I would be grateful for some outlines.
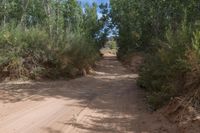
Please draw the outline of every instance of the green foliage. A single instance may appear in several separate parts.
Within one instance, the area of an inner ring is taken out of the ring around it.
[[[43,30],[36,28],[32,28],[28,30],[24,31],[20,27],[14,28],[5,27],[1,29],[0,36],[0,60],[1,72],[3,73],[7,73],[6,77],[7,76],[8,76],[12,78],[18,78],[23,76],[27,76],[34,71],[40,67],[41,67],[40,64],[48,61],[49,51],[48,45],[50,45],[50,40],[49,42],[48,34]]]
[[[148,100],[155,110],[160,107],[172,97],[180,95],[184,91],[188,90],[187,84],[191,85],[197,89],[199,79],[197,75],[199,74],[199,48],[200,36],[198,31],[199,29],[199,19],[200,21],[199,9],[200,1],[198,0],[185,1],[175,0],[136,0],[132,1],[126,0],[111,0],[111,14],[113,23],[115,24],[119,31],[118,42],[119,48],[118,55],[120,59],[126,58],[127,54],[137,51],[141,51],[146,52],[146,60],[141,70],[138,84],[146,89],[149,93]],[[197,80],[194,80],[195,76]]]
[[[1,77],[18,78],[28,78],[47,77],[54,78],[62,76],[67,77],[71,76],[72,77],[82,73],[83,69],[88,69],[98,58],[99,54],[96,42],[98,42],[96,37],[104,26],[105,20],[98,20],[97,13],[97,5],[85,5],[84,12],[81,5],[75,0],[65,0],[61,1],[47,0],[42,1],[40,0],[30,0],[26,1],[22,0],[4,0],[0,2],[0,74]]]
[[[148,91],[150,92],[149,101],[155,110],[156,109],[160,107],[170,99],[170,98],[178,95],[184,91],[184,85],[185,77],[186,73],[190,71],[191,70],[193,66],[189,65],[188,55],[188,50],[191,49],[192,43],[191,45],[191,40],[190,36],[191,34],[190,29],[183,26],[182,27],[175,32],[175,33],[169,30],[166,35],[166,41],[165,45],[162,44],[158,51],[155,53],[150,54],[146,59],[146,61],[140,73],[140,77],[138,81],[138,84],[143,87]]]
[[[82,70],[84,68],[88,68],[90,64],[94,63],[94,61],[98,58],[98,54],[97,49],[95,46],[94,42],[93,42],[80,34],[76,34],[76,36],[74,36],[68,40],[71,40],[70,44],[68,49],[66,49],[66,53],[69,58],[69,59],[73,64],[74,66],[80,70]]]
[[[119,57],[123,57],[124,55],[129,53],[130,51],[134,51],[138,50],[147,51],[154,49],[155,44],[152,44],[152,40],[156,38],[160,40],[165,40],[165,35],[170,26],[173,32],[175,32],[180,28],[180,24],[184,19],[188,27],[190,25],[193,30],[195,27],[195,23],[200,19],[199,12],[199,6],[200,4],[198,0],[193,0],[189,2],[188,1],[172,0],[136,0],[132,1],[128,0],[111,0],[111,14],[113,23],[115,24],[119,31],[118,43],[119,45],[119,51],[118,53]]]
[[[192,41],[193,43],[192,42],[194,50],[198,53],[196,54],[200,56],[200,31],[196,31],[194,34],[194,37]]]
[[[48,34],[45,30],[41,30],[41,28],[31,28],[25,31],[24,32],[20,26],[16,28],[2,28],[0,35],[0,70],[3,75],[1,76],[6,76],[12,78],[22,78],[26,77],[31,78],[35,78],[39,76],[56,77],[60,75],[63,76],[68,76],[80,74],[80,70],[87,68],[92,64],[93,64],[98,57],[98,53],[93,42],[89,42],[85,37],[77,33],[72,33],[68,32],[68,37],[66,37],[65,41],[57,43],[60,45],[55,45],[54,41],[49,38]],[[75,69],[77,69],[75,73],[74,72]]]
[[[111,40],[107,42],[106,45],[107,46],[111,49],[113,49],[117,50],[117,45],[116,41],[112,40]]]

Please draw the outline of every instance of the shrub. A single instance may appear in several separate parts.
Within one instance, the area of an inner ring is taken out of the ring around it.
[[[50,43],[47,33],[42,30],[36,29],[38,28],[33,28],[25,31],[21,29],[21,27],[14,28],[10,28],[6,27],[1,30],[0,35],[0,57],[1,57],[0,61],[1,71],[2,73],[6,73],[8,77],[14,78],[29,77],[31,73],[35,73],[33,71],[39,67],[41,67],[41,64],[47,61],[48,61],[48,57],[49,51],[48,47],[49,41]]]
[[[109,40],[106,44],[106,46],[113,50],[113,49],[116,50],[117,50],[117,45],[116,41],[112,40],[110,42]]]
[[[0,72],[2,77],[10,77],[11,79],[26,78],[47,77],[51,78],[55,78],[61,76],[65,77],[70,76],[74,77],[75,75],[80,74],[83,69],[87,68],[94,63],[98,56],[97,51],[95,47],[93,42],[91,42],[89,38],[87,41],[87,37],[81,35],[77,33],[68,32],[67,35],[61,34],[58,39],[54,40],[55,39],[50,38],[46,31],[39,27],[33,27],[25,30],[20,27],[13,28],[9,27],[3,27],[0,31]]]
[[[179,95],[183,90],[184,86],[185,75],[190,69],[187,59],[187,54],[186,56],[187,51],[191,48],[190,30],[183,26],[175,33],[169,30],[167,33],[166,37],[166,41],[160,45],[162,47],[158,48],[157,53],[149,54],[147,57],[144,65],[141,70],[140,75],[140,77],[138,81],[138,84],[143,87],[148,91],[149,91],[150,95],[148,99],[154,109],[156,109],[160,107],[165,103],[172,97]],[[160,43],[160,41],[157,42]]]
[[[193,37],[192,44],[194,45],[192,45],[194,50],[196,51],[196,54],[200,56],[200,31],[196,31],[193,35],[194,35],[194,39]]]
[[[81,74],[85,68],[87,70],[90,66],[94,64],[94,62],[98,59],[99,55],[99,54],[96,47],[95,48],[95,43],[88,38],[87,36],[79,34],[80,33],[73,33],[68,31],[66,38],[64,38],[64,43],[62,42],[59,44],[56,52],[58,57],[57,57],[59,61],[61,71],[67,75],[74,77],[74,75]]]

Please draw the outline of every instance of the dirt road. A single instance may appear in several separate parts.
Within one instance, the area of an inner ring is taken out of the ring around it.
[[[150,113],[147,108],[147,106],[144,101],[144,92],[137,88],[136,83],[137,74],[132,73],[121,65],[116,59],[115,57],[106,57],[97,64],[96,72],[89,76],[68,81],[40,82],[18,82],[0,83],[0,133],[176,133],[176,127],[171,124],[158,113]]]

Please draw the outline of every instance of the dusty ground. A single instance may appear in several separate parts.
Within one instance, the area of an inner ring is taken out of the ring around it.
[[[200,113],[196,110],[199,110],[195,108],[188,104],[188,101],[184,101],[184,98],[176,97],[170,101],[168,105],[159,110],[161,114],[162,112],[166,118],[173,123],[177,125],[179,133],[200,133]]]
[[[144,94],[141,90],[137,88],[136,83],[137,74],[132,73],[121,65],[116,59],[115,57],[105,57],[105,59],[101,60],[97,65],[96,71],[92,75],[85,77],[69,81],[39,82],[18,82],[0,83],[0,133],[178,133],[175,126],[169,122],[158,113],[150,113],[147,108],[147,106],[144,101]]]

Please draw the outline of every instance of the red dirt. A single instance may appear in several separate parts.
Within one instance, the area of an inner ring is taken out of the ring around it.
[[[0,133],[179,133],[176,126],[168,121],[162,114],[157,112],[153,113],[149,112],[144,101],[144,92],[136,86],[137,73],[135,74],[125,68],[117,61],[116,57],[109,56],[111,57],[106,57],[97,64],[96,71],[91,75],[73,80],[69,81],[23,82],[16,82],[0,83]]]

